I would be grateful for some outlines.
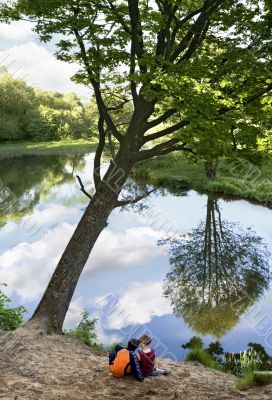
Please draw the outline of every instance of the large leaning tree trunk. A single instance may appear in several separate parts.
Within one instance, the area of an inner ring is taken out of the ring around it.
[[[94,161],[94,181],[96,191],[66,248],[43,296],[29,324],[44,328],[48,332],[61,332],[64,319],[79,278],[94,245],[104,227],[111,212],[116,207],[137,201],[141,196],[124,200],[121,192],[131,169],[138,162],[177,151],[188,151],[195,155],[202,136],[202,127],[219,132],[232,124],[235,118],[248,122],[252,104],[261,106],[260,98],[268,96],[272,89],[268,68],[270,57],[269,50],[263,48],[250,57],[247,47],[251,39],[267,29],[263,21],[269,17],[270,9],[262,5],[255,13],[249,0],[239,1],[222,0],[179,1],[169,0],[157,0],[150,2],[143,0],[57,0],[7,0],[0,8],[0,21],[27,19],[35,23],[35,29],[42,41],[57,40],[57,57],[61,60],[80,64],[80,70],[73,78],[80,83],[92,86],[99,118],[98,125],[99,141]],[[107,147],[111,150],[111,161],[105,176],[101,177],[101,161]],[[229,30],[232,36],[231,41],[226,34]],[[256,21],[254,17],[257,11],[260,15]],[[80,180],[82,191],[86,194],[84,186]]]
[[[80,275],[86,263],[94,245],[100,234],[107,224],[107,219],[111,212],[116,206],[119,193],[128,175],[129,167],[129,163],[121,164],[119,165],[111,164],[110,168],[84,213],[62,256],[43,296],[33,316],[30,321],[29,326],[38,326],[45,329],[49,333],[61,333],[64,320]]]

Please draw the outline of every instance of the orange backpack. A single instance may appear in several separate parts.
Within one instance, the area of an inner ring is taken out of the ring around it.
[[[128,350],[126,349],[122,349],[117,352],[117,353],[115,358],[113,364],[109,365],[109,367],[112,373],[115,377],[123,377],[128,374],[131,373],[130,358],[130,354]]]

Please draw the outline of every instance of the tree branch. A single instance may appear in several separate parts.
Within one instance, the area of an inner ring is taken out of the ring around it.
[[[172,32],[170,39],[169,47],[171,51],[172,50],[175,44],[176,36],[178,32],[185,24],[187,22],[196,15],[200,13],[203,9],[203,7],[202,7],[188,14],[187,16],[180,20],[176,19],[176,25]]]
[[[80,185],[80,189],[88,198],[92,200],[92,196],[86,191],[81,179],[77,174],[76,177],[77,178]]]
[[[128,99],[123,99],[123,102],[118,104],[117,106],[113,107],[107,107],[107,111],[116,111],[122,109],[125,105],[126,104],[131,100]]]
[[[144,54],[144,48],[143,35],[141,23],[141,18],[139,8],[139,0],[128,0],[129,13],[131,22],[131,55],[136,54],[136,55],[138,59],[139,66],[141,73],[146,73],[147,71],[147,67],[143,65],[142,66],[141,60]]]
[[[270,84],[253,95],[250,96],[246,99],[245,100],[243,104],[245,106],[250,104],[262,97],[265,94],[271,91],[272,89],[272,83]],[[228,108],[226,107],[221,108],[218,112],[218,115],[222,115],[236,108],[237,107],[233,106]]]
[[[181,150],[188,151],[194,154],[197,154],[190,148],[186,147],[187,143],[181,143],[180,139],[176,138],[167,141],[159,144],[150,149],[141,151],[137,153],[132,154],[132,158],[137,162],[157,156],[163,155],[173,151]]]
[[[179,63],[180,63],[186,60],[189,60],[192,55],[193,55],[197,48],[202,42],[205,39],[207,31],[208,31],[209,27],[209,20],[206,20],[199,30],[199,31],[195,33],[194,37],[193,37],[189,47],[185,54],[182,56],[178,62]]]
[[[176,124],[162,130],[146,136],[144,136],[143,141],[142,143],[144,144],[150,141],[161,138],[162,137],[172,133],[190,124],[190,121],[186,120],[182,120]]]
[[[101,159],[105,145],[106,131],[105,133],[104,124],[104,119],[101,115],[99,118],[98,124],[99,138],[99,142],[96,151],[94,161],[94,166],[93,177],[95,185],[96,190],[97,189],[101,181]]]
[[[272,90],[272,83],[266,87],[260,90],[260,91],[253,95],[248,97],[246,100],[245,104],[247,105],[253,102]]]
[[[147,197],[153,192],[157,189],[153,189],[151,190],[146,192],[142,195],[138,196],[137,197],[133,199],[123,200],[117,200],[115,207],[120,207],[132,204],[135,204],[140,201]]]
[[[147,129],[145,130],[148,130],[160,124],[165,121],[177,112],[177,110],[173,108],[168,110],[159,117],[148,122],[147,123]]]
[[[112,1],[108,0],[107,1],[111,9],[116,17],[118,21],[121,25],[123,27],[124,31],[130,35],[131,35],[131,31],[125,20],[121,14],[119,12],[117,8],[113,3]]]
[[[143,144],[144,144],[150,141],[155,140],[174,132],[190,124],[192,122],[188,120],[184,120],[174,125],[164,129],[158,132],[148,135],[143,138]],[[244,105],[247,105],[255,101],[261,97],[265,94],[272,90],[272,83],[266,87],[262,89],[257,93],[251,96],[250,96],[245,100]],[[223,108],[218,112],[218,116],[221,115],[225,114],[230,111],[236,108],[234,106],[230,108]],[[173,109],[167,111],[160,117],[153,121],[160,121],[161,118],[165,117],[165,121],[167,118],[167,114],[170,114]],[[149,122],[152,124],[153,120]]]
[[[170,43],[171,37],[170,30],[171,24],[175,16],[176,11],[178,10],[178,6],[174,6],[172,7],[171,3],[167,1],[164,3],[159,0],[155,0],[159,9],[159,10],[163,16],[167,16],[167,21],[159,31],[157,35],[156,53],[156,57],[157,56],[165,55],[167,59],[170,52]]]
[[[121,142],[123,138],[119,131],[117,129],[113,121],[112,120],[110,115],[103,100],[101,92],[99,83],[93,79],[91,80],[92,86],[93,86],[97,104],[100,114],[104,119],[108,127],[111,131],[114,137],[120,142]]]
[[[118,141],[121,142],[122,136],[118,131],[111,118],[108,112],[103,100],[98,82],[96,81],[91,69],[88,58],[84,42],[80,34],[78,29],[74,27],[73,30],[78,44],[81,52],[82,59],[84,63],[90,82],[93,86],[97,104],[100,115],[103,116],[104,119],[109,128]]]
[[[180,42],[170,58],[172,62],[176,60],[179,56],[186,48],[190,44],[195,35],[195,41],[200,34],[205,30],[206,24],[213,12],[217,9],[219,5],[226,0],[208,0],[201,9],[201,13],[195,22]],[[195,51],[191,48],[191,55]],[[196,14],[200,13],[198,8]]]

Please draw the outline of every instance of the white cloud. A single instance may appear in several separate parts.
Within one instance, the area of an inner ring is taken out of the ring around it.
[[[153,230],[152,228],[143,226],[138,226],[136,227],[128,228],[121,232],[115,232],[108,229],[103,231],[88,261],[84,271],[85,274],[91,274],[94,272],[101,272],[107,270],[113,270],[131,267],[131,266],[144,264],[162,254],[162,249],[157,246],[156,242],[160,237],[160,233]]]
[[[0,34],[1,40],[6,40],[19,42],[23,42],[27,41],[32,40],[36,37],[36,35],[32,30],[32,24],[26,21],[17,21],[10,24],[0,23]]]
[[[49,230],[40,238],[32,243],[24,242],[4,252],[0,256],[0,265],[1,281],[8,285],[8,289],[15,292],[24,300],[33,300],[43,292],[54,269],[75,228],[73,224],[66,222],[61,222],[53,228]],[[85,274],[92,273],[91,274],[139,265],[153,259],[161,254],[161,249],[156,245],[156,241],[158,233],[153,231],[148,227],[136,227],[127,229],[122,233],[105,230],[102,234],[85,268]],[[51,217],[53,217],[58,210],[51,207]],[[38,215],[41,219],[45,217],[45,211],[41,211]],[[60,220],[64,214],[59,216]]]
[[[82,319],[81,315],[84,309],[88,309],[89,304],[84,301],[82,297],[78,297],[73,301],[71,303],[66,316],[64,324],[64,329],[70,329],[76,327]],[[105,330],[101,320],[97,312],[92,312],[89,316],[90,319],[96,318],[98,319],[96,323],[95,331],[97,336],[97,342],[105,345],[109,345],[118,342],[122,343],[122,336],[115,333],[113,334]]]
[[[13,291],[17,294],[24,300],[32,300],[45,290],[45,288],[62,252],[66,245],[69,238],[72,234],[74,229],[69,223],[61,223],[56,227],[49,231],[40,239],[32,243],[22,243],[3,253],[0,257],[0,263],[1,281],[7,283],[9,291]]]
[[[66,329],[72,328],[79,324],[81,320],[81,314],[86,307],[86,306],[82,297],[78,297],[78,298],[71,302],[70,306],[66,315],[64,325]]]
[[[125,292],[120,295],[115,304],[114,303],[112,295],[108,296],[102,296],[96,299],[96,305],[104,317],[104,326],[108,329],[121,329],[131,325],[149,323],[153,317],[157,317],[172,313],[170,302],[163,295],[162,286],[162,282],[148,282],[144,283],[140,282],[135,282],[128,287]],[[106,312],[108,306],[109,313]]]
[[[27,42],[22,44],[18,44],[4,51],[0,51],[0,63],[8,67],[9,71],[16,77],[25,79],[30,85],[52,91],[69,92],[74,91],[80,95],[85,96],[89,96],[91,90],[83,86],[74,84],[70,79],[78,70],[80,68],[75,64],[71,64],[60,61],[42,45],[39,45],[32,41]]]

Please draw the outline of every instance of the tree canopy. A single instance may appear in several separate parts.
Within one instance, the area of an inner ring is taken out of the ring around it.
[[[257,137],[265,134],[271,121],[271,99],[270,92],[272,88],[271,71],[271,5],[269,1],[188,0],[183,2],[171,0],[140,1],[136,0],[121,1],[49,0],[45,2],[40,0],[20,0],[7,2],[2,8],[2,20],[28,18],[36,22],[35,30],[39,33],[41,40],[47,42],[54,39],[57,49],[56,54],[59,59],[69,62],[77,62],[81,67],[73,79],[79,82],[92,85],[101,117],[100,132],[103,137],[104,122],[115,139],[121,141],[124,135],[117,122],[108,100],[117,89],[120,94],[120,102],[114,107],[124,107],[131,100],[135,106],[142,95],[149,106],[141,110],[142,116],[151,119],[142,124],[143,135],[148,132],[137,144],[138,148],[154,139],[167,137],[166,141],[152,151],[135,156],[135,161],[186,147],[186,143],[203,157],[210,159],[222,154],[229,143],[255,147]],[[167,128],[150,133],[158,124],[167,122]],[[135,116],[127,121],[127,127],[133,123]],[[165,135],[173,134],[170,139]]]

